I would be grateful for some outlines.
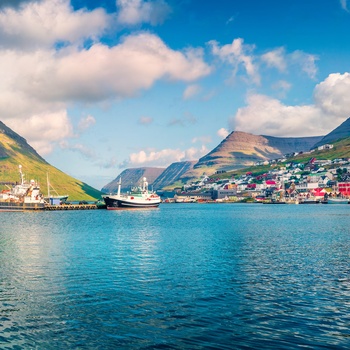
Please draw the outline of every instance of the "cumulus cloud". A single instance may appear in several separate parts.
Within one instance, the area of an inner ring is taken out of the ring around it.
[[[228,136],[230,132],[225,128],[221,128],[217,131],[217,135],[221,138],[224,139]]]
[[[142,89],[148,89],[159,79],[184,81],[189,82],[193,81],[209,74],[212,70],[203,60],[201,50],[189,49],[184,52],[175,51],[166,46],[164,42],[155,35],[142,33],[135,35],[131,35],[125,38],[123,42],[116,46],[110,47],[100,44],[96,44],[87,49],[68,48],[57,53],[52,51],[39,51],[32,55],[12,55],[8,62],[12,61],[13,67],[10,71],[15,67],[14,62],[23,63],[27,72],[26,76],[21,73],[16,84],[28,93],[36,95],[45,100],[56,101],[84,101],[95,102],[117,97],[122,98],[133,96]]]
[[[174,149],[164,149],[159,151],[151,150],[143,150],[139,152],[130,154],[129,159],[120,164],[120,168],[123,168],[135,166],[160,166],[165,167],[169,166],[172,162],[178,162],[188,160],[196,160],[208,153],[208,150],[203,144],[200,149],[192,147],[186,150]]]
[[[317,106],[319,106],[326,115],[332,115],[338,118],[350,117],[350,105],[349,101],[350,91],[350,73],[347,72],[343,74],[337,73],[331,74],[322,82],[317,85],[314,91],[314,99]]]
[[[233,76],[236,76],[240,68],[242,67],[251,80],[256,84],[260,84],[260,76],[258,72],[258,69],[254,62],[254,58],[252,54],[254,47],[253,45],[246,45],[241,37],[236,39],[234,39],[232,43],[221,46],[219,44],[217,41],[213,40],[208,43],[211,49],[212,54],[217,57],[223,62],[227,63],[231,65],[233,69]]]
[[[149,125],[153,123],[153,118],[151,117],[143,116],[139,118],[138,123],[142,125]]]
[[[258,134],[262,134],[278,136],[314,136],[328,133],[350,116],[350,106],[348,102],[348,96],[350,96],[350,73],[341,74],[338,73],[330,75],[322,82],[317,85],[314,90],[314,104],[297,106],[285,105],[278,100],[264,95],[252,94],[248,95],[247,100],[247,106],[239,108],[231,124],[233,129]]]
[[[161,0],[148,1],[138,0],[117,0],[117,5],[119,9],[118,16],[118,22],[122,24],[131,25],[136,25],[142,23],[149,23],[152,25],[156,25],[162,23],[171,11],[170,7],[165,1]]]
[[[197,94],[200,90],[200,86],[196,84],[191,84],[193,85],[189,85],[185,90],[183,94],[183,99],[186,100],[191,98]]]
[[[28,139],[33,147],[42,155],[48,154],[52,151],[53,143],[57,142],[64,138],[73,136],[73,128],[65,110],[50,112],[43,114],[28,115],[25,119],[8,118],[10,119],[3,118],[4,122],[12,129],[16,130],[16,132]]]
[[[0,72],[2,78],[0,82],[0,113],[5,116],[3,119],[15,118],[11,126],[21,126],[22,120],[40,115],[44,124],[52,113],[60,113],[76,102],[93,103],[116,99],[126,98],[135,95],[141,90],[150,88],[159,79],[191,82],[210,73],[211,69],[203,60],[201,50],[188,49],[184,52],[175,51],[166,46],[160,38],[152,34],[142,33],[128,36],[118,45],[110,47],[97,43],[86,49],[80,49],[75,46],[64,48],[57,52],[53,49],[42,49],[33,51],[0,50]],[[35,141],[29,129],[13,128],[17,132],[21,132],[30,142]],[[68,135],[61,130],[61,125],[56,125],[56,134],[63,138]],[[53,139],[47,138],[46,143],[51,143]],[[43,135],[41,143],[46,141]]]
[[[103,9],[97,9],[92,11],[82,10],[74,11],[70,4],[69,0],[45,0],[40,2],[29,2],[17,9],[9,8],[5,8],[0,11],[0,47],[7,48],[17,48],[29,50],[37,49],[43,47],[50,47],[56,43],[64,42],[71,43],[76,43],[89,38],[94,40],[102,34],[109,22],[109,18]]]

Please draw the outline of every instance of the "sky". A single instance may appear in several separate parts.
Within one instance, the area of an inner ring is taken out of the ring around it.
[[[288,137],[325,135],[350,117],[350,0],[148,0],[0,0],[0,120],[22,136],[53,166],[99,189],[117,177],[124,169],[149,166],[166,167],[174,162],[199,159],[218,145],[230,132],[237,130],[255,134]]]

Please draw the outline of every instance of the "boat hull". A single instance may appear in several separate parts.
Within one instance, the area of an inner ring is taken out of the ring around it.
[[[160,200],[142,200],[128,199],[114,198],[106,196],[104,198],[108,210],[129,209],[137,209],[152,208],[156,208],[160,205]]]
[[[328,198],[328,204],[349,204],[349,199],[339,198]]]
[[[45,210],[45,204],[43,203],[32,203],[14,202],[0,201],[0,211],[36,211]]]
[[[298,202],[300,203],[298,204],[309,204],[307,205],[314,204],[319,204],[320,202],[320,200],[302,200]]]

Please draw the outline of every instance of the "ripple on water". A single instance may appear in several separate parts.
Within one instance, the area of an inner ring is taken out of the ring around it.
[[[211,349],[254,348],[269,349],[273,347],[286,349],[305,348],[346,348],[350,347],[349,316],[350,296],[349,263],[350,241],[348,233],[349,207],[336,208],[329,206],[309,206],[207,205],[163,205],[159,210],[134,212],[85,211],[79,212],[3,213],[0,235],[0,347],[6,349],[37,348],[41,349],[68,348],[97,349],[119,348],[160,349]]]

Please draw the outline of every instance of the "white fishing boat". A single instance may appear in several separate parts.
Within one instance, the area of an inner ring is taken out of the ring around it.
[[[121,191],[121,178],[118,184],[118,189],[117,194],[110,194],[102,196],[106,204],[108,210],[124,209],[150,208],[157,208],[161,202],[161,198],[153,191],[148,191],[148,185],[147,180],[144,176],[142,185],[132,189],[130,193],[122,194]]]
[[[328,198],[327,203],[330,204],[349,204],[349,200],[348,198],[334,197],[330,197],[332,198]]]
[[[45,209],[45,205],[46,203],[40,191],[39,185],[34,179],[29,182],[25,181],[25,177],[22,171],[22,167],[23,166],[19,165],[20,183],[9,187],[7,184],[7,189],[2,191],[0,194],[0,211],[14,211],[37,210],[41,210]]]

